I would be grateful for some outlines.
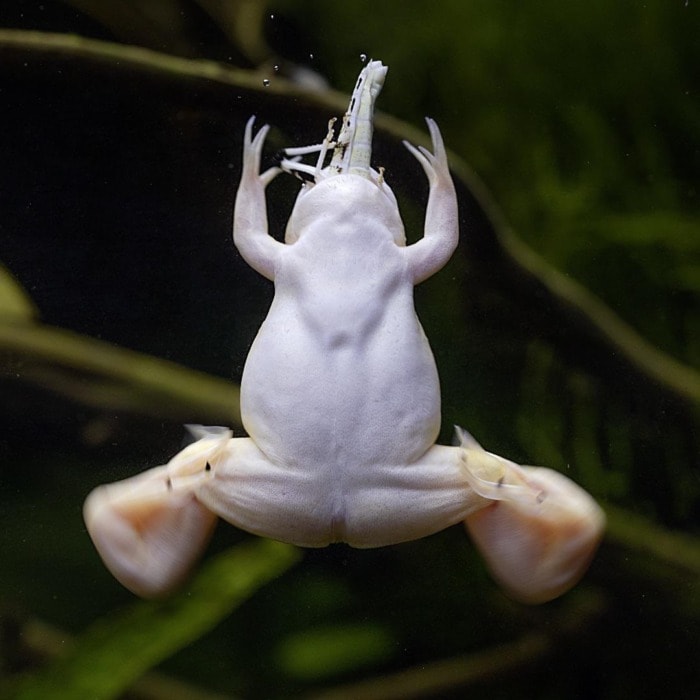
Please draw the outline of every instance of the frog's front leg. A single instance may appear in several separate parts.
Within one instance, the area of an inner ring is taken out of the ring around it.
[[[426,118],[433,146],[433,153],[423,147],[415,147],[404,140],[404,144],[421,165],[429,181],[430,190],[425,219],[424,238],[409,246],[404,251],[413,276],[413,283],[417,284],[431,276],[445,265],[457,246],[459,235],[458,208],[456,193],[449,169],[445,147],[438,127],[434,120]]]
[[[205,548],[216,522],[216,516],[196,499],[195,493],[201,482],[210,478],[231,435],[230,430],[192,426],[190,430],[198,440],[180,452],[168,463],[122,481],[97,487],[89,495],[85,502],[83,512],[88,532],[107,567],[124,586],[144,597],[152,597],[166,593],[176,587],[182,581]]]
[[[274,280],[276,262],[284,246],[269,235],[266,206],[265,189],[275,176],[281,172],[280,168],[272,167],[260,175],[260,164],[263,145],[270,126],[264,125],[253,139],[252,133],[255,117],[251,117],[245,126],[242,174],[235,202],[233,225],[233,233],[234,243],[245,260],[252,268],[270,280]]]

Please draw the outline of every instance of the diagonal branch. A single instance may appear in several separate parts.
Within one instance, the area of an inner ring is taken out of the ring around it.
[[[234,383],[183,367],[171,362],[119,347],[66,330],[38,324],[14,323],[0,323],[0,376],[31,383],[101,409],[111,408],[182,421],[207,421],[240,426],[239,389]]]

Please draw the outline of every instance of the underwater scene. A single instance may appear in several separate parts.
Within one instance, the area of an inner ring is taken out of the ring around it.
[[[557,2],[466,0],[330,3],[319,0],[4,1],[0,6],[0,594],[0,700],[131,698],[137,700],[499,698],[615,700],[700,697],[700,126],[700,3],[693,0]]]

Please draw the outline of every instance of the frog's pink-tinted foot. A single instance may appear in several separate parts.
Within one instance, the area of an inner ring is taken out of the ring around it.
[[[120,583],[136,594],[146,598],[154,597],[168,593],[179,585],[205,548],[217,518],[200,504],[191,492],[173,493],[167,487],[167,467],[159,467],[131,479],[98,487],[89,495],[84,507],[84,517],[88,531],[106,566]]]
[[[209,430],[197,427],[192,429],[198,441],[176,455],[169,464],[151,469],[132,478],[98,487],[89,494],[83,509],[85,523],[95,546],[107,567],[120,583],[136,594],[146,598],[156,597],[168,593],[180,584],[204,550],[216,523],[217,518],[195,498],[195,490],[202,480],[210,478],[211,464],[215,464],[230,436],[230,432],[217,429]]]
[[[472,487],[476,492],[492,501],[489,505],[468,515],[464,521],[467,529],[494,577],[512,597],[522,602],[536,604],[548,601],[564,593],[577,583],[585,572],[601,540],[605,525],[605,514],[590,495],[561,473],[541,467],[522,467],[482,450],[466,432],[457,430],[463,439],[465,463]]]

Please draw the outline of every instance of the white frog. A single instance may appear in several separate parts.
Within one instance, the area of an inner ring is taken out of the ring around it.
[[[89,533],[110,571],[128,588],[144,597],[163,595],[181,583],[205,547],[217,517],[254,534],[310,548],[340,542],[362,548],[390,545],[426,536],[463,521],[497,581],[516,599],[536,604],[558,596],[578,581],[593,555],[604,529],[604,514],[588,494],[563,475],[549,469],[520,466],[483,450],[467,432],[457,428],[458,446],[435,445],[441,422],[438,374],[429,344],[414,310],[413,287],[446,265],[458,242],[458,206],[443,141],[435,121],[427,120],[433,151],[405,144],[425,171],[430,187],[423,238],[407,246],[396,199],[382,173],[370,167],[374,104],[388,68],[373,60],[363,68],[336,139],[333,120],[321,145],[289,150],[280,167],[259,173],[267,125],[253,137],[253,117],[245,127],[242,176],[235,203],[233,242],[247,263],[275,284],[274,300],[250,350],[242,377],[241,412],[248,437],[234,438],[226,428],[191,428],[197,440],[164,465],[117,483],[98,487],[87,498],[83,512]],[[288,222],[284,243],[268,235],[265,188],[281,170],[307,176]],[[315,166],[299,162],[308,153],[319,153]]]

